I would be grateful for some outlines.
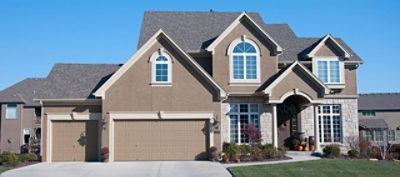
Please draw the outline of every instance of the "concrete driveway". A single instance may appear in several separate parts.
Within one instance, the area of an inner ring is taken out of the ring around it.
[[[133,177],[188,177],[230,177],[230,174],[221,164],[213,162],[193,161],[155,161],[153,162],[124,162],[102,163],[65,162],[55,163],[41,163],[8,171],[2,174],[1,177],[56,177],[108,177],[115,176],[122,177],[126,176]]]

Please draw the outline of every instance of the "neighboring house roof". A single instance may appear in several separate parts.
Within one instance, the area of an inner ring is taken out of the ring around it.
[[[359,126],[363,128],[372,129],[387,129],[388,127],[387,122],[386,124],[385,120],[376,118],[362,118],[364,119],[359,119]]]
[[[363,110],[400,110],[400,93],[372,93],[368,94],[360,94],[358,100],[358,109],[362,111]]]
[[[155,11],[146,11],[143,19],[141,31],[139,38],[138,47],[139,48],[155,33],[160,29],[167,33],[183,50],[189,53],[200,52],[207,48],[210,44],[232,24],[234,20],[238,18],[243,13],[237,12],[177,12]],[[306,58],[306,54],[307,54],[324,38],[305,38],[296,36],[287,24],[265,24],[259,13],[247,12],[246,14],[268,34],[272,37],[277,44],[283,48],[283,52],[279,57],[279,62],[287,63],[291,63],[296,60],[301,60]],[[348,52],[350,56],[349,61],[362,62],[361,58],[352,50],[347,45],[344,41],[339,38],[334,38],[341,47]]]
[[[45,81],[45,78],[27,78],[7,88],[0,92],[0,103],[23,103],[27,106],[37,106],[40,105],[32,100],[39,97],[44,94],[43,93],[43,85]]]
[[[103,84],[109,79],[111,75],[119,69],[121,65],[117,64],[55,64],[52,69],[45,82],[44,87],[46,94],[39,99],[56,99],[60,98],[67,99],[81,99],[94,98],[93,93]]]

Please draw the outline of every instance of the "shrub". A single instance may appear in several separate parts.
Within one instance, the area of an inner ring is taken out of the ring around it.
[[[262,141],[261,136],[261,131],[253,124],[246,124],[244,127],[244,131],[245,135],[247,135],[249,139],[249,143],[251,144],[260,143]]]
[[[218,161],[218,154],[217,153],[218,149],[214,146],[212,148],[211,146],[209,153],[210,151],[209,156],[211,157],[209,157],[211,161]]]
[[[240,145],[239,148],[240,153],[243,155],[245,155],[251,153],[251,148],[253,148],[249,145]]]
[[[30,162],[39,160],[38,156],[36,154],[32,153],[27,153],[29,154],[25,154],[27,160]]]
[[[261,161],[265,159],[265,156],[263,150],[256,146],[253,146],[251,150],[251,152],[252,160],[257,161]]]
[[[368,157],[370,158],[382,160],[383,158],[381,153],[379,147],[375,146],[371,146],[369,150],[368,151]]]
[[[277,157],[278,153],[277,148],[275,148],[272,144],[269,144],[265,145],[263,150],[265,155],[265,158],[268,159],[275,159]]]
[[[229,159],[234,160],[238,154],[238,148],[236,144],[234,143],[224,143],[223,146],[223,153],[225,153],[225,154]]]
[[[18,160],[18,162],[27,162],[28,160],[25,154],[25,153],[21,154],[17,154]]]
[[[5,151],[6,152],[2,152],[4,153],[2,154],[4,162],[10,165],[16,165],[18,163],[17,159],[18,161],[18,156],[14,153],[9,152]]]
[[[109,152],[109,148],[107,147],[103,147],[103,149],[102,147],[100,151],[101,155],[103,155],[110,153]]]
[[[339,157],[340,153],[340,149],[338,145],[329,145],[327,146],[323,149],[324,155],[325,156],[329,158],[335,158]]]
[[[280,158],[284,158],[286,154],[287,150],[285,147],[280,148],[276,149],[278,150],[277,153],[277,157]]]
[[[348,151],[348,156],[351,158],[358,158],[359,156],[359,151],[355,149],[352,149]]]

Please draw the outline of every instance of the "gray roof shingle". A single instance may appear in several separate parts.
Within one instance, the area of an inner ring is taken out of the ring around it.
[[[361,110],[400,110],[400,93],[371,93],[369,94],[360,94],[358,100],[358,109]]]
[[[374,119],[370,118],[366,118],[364,119],[359,119],[359,126],[363,128],[380,129],[387,129],[388,127],[388,126],[385,120],[384,119],[372,118]]]
[[[46,94],[41,97],[43,99],[47,99],[66,98],[70,99],[87,98],[94,98],[93,93],[103,84],[107,81],[116,70],[120,68],[121,65],[115,64],[55,64],[46,80],[44,86],[46,90]]]
[[[38,98],[42,95],[43,95],[43,85],[45,81],[45,78],[27,78],[7,88],[0,92],[0,102],[3,103],[25,103],[25,105],[30,106],[36,106],[40,105],[38,103],[33,101],[33,99]]]
[[[139,48],[153,35],[160,29],[161,29],[173,39],[181,48],[187,52],[199,52],[204,49],[234,21],[242,12],[179,12],[157,11],[146,11],[143,19],[141,31],[139,38],[138,47]],[[291,62],[304,58],[304,52],[310,50],[311,47],[318,42],[322,38],[307,38],[297,37],[287,24],[265,24],[259,13],[251,12],[246,13],[284,49],[283,53],[279,58],[279,62]],[[362,61],[360,57],[353,51],[352,51],[344,41],[339,38],[335,38],[352,56],[350,57],[349,61]]]

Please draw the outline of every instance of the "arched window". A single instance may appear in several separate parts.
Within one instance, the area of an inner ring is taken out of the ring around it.
[[[249,40],[243,39],[235,40],[231,45],[231,50],[230,65],[231,63],[230,75],[231,81],[259,81],[259,73],[260,75],[259,68],[260,62],[259,60],[260,56],[258,47],[255,43]]]
[[[157,52],[151,57],[152,65],[152,83],[157,84],[170,84],[171,82],[171,61],[170,57],[166,54],[162,52]]]

